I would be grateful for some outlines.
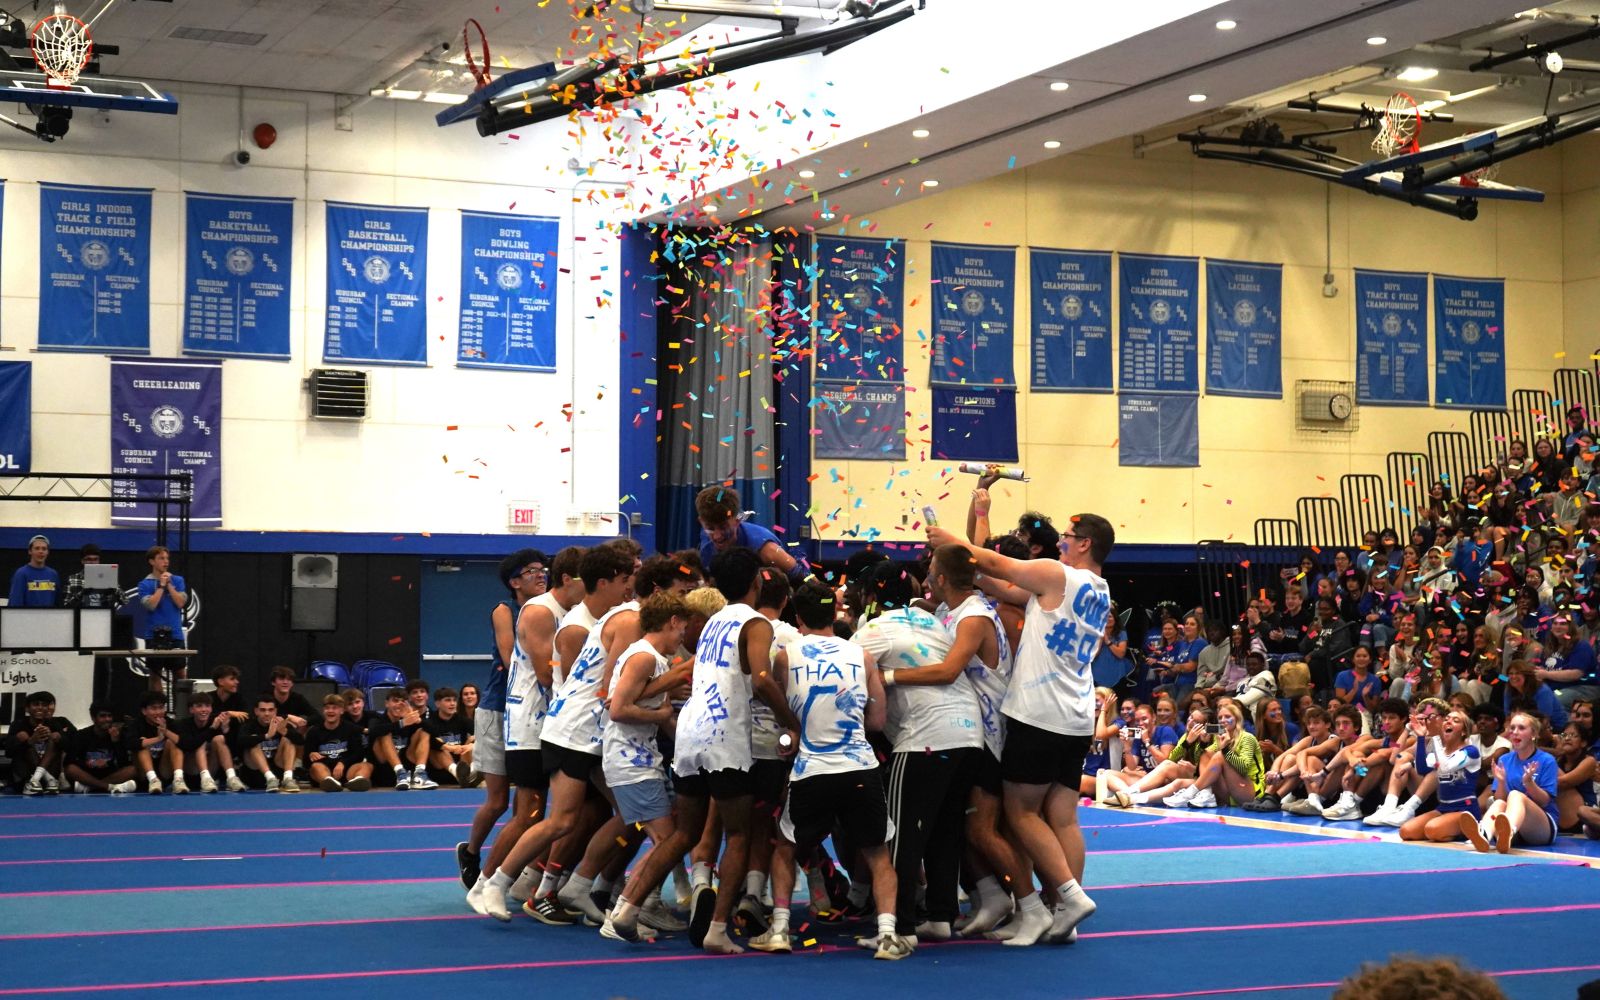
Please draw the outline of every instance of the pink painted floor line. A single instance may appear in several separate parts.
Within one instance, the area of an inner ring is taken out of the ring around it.
[[[182,816],[187,817],[226,815],[269,814],[278,815],[319,811],[338,812],[440,810],[474,810],[479,806],[476,801],[452,804],[384,805],[344,805],[342,801],[325,806],[312,805],[274,808],[201,810],[175,809],[127,811],[76,811],[4,814],[7,821],[46,819],[113,818],[124,820],[154,817]],[[146,799],[134,799],[140,803]]]
[[[307,886],[337,886],[367,884],[386,884],[416,882],[458,882],[457,878],[441,877],[441,878],[362,881],[339,880],[268,883],[240,883],[234,884],[134,887],[32,891],[0,893],[0,899],[12,899],[113,894],[155,893],[287,888]],[[442,852],[450,849],[393,849],[349,853],[376,854],[419,853],[426,851]],[[318,852],[313,852],[305,856],[318,856]],[[269,857],[273,855],[261,855],[257,857]]]
[[[196,858],[214,860],[218,858],[246,860],[265,858],[306,857],[333,857],[404,853],[426,853],[454,849],[442,847],[326,851],[279,852],[209,855],[194,853],[183,855],[37,859],[0,861],[0,866],[25,866],[63,864],[146,862],[178,862]]]
[[[1302,921],[1150,929],[1146,928],[1080,934],[1081,938],[1114,938],[1163,935],[1187,933],[1297,929],[1404,922],[1418,920],[1458,920],[1485,917],[1543,914],[1600,910],[1600,903],[1590,903],[1490,910],[1378,916]]]
[[[1130,994],[1096,997],[1090,1000],[1179,1000],[1192,997],[1230,995],[1310,989],[1329,989],[1339,985],[1338,981],[1320,981],[1243,987],[1221,988],[1175,992]],[[1496,978],[1562,974],[1578,972],[1590,972],[1600,970],[1600,964],[1493,971],[1484,973]]]
[[[162,928],[136,928],[96,931],[79,931],[5,935],[0,935],[0,941],[53,940],[159,934],[192,934],[208,932],[327,927],[380,924],[462,921],[484,919],[474,913],[312,921]],[[417,882],[456,881],[455,879],[397,879],[362,883],[324,883],[330,885],[407,884]]]
[[[1204,851],[1229,850],[1249,850],[1309,847],[1368,843],[1380,839],[1375,837],[1371,841],[1356,839],[1342,839],[1320,838],[1303,843],[1299,842],[1278,842],[1243,844],[1228,844],[1129,849],[1091,850],[1090,856],[1157,854]]]
[[[348,831],[400,830],[405,829],[459,829],[462,823],[433,823],[429,824],[378,824],[269,828],[218,828],[128,831],[124,830],[63,833],[11,834],[0,835],[0,841],[78,838],[120,838],[132,835],[142,837],[188,835],[219,835]]]
[[[1505,865],[1491,865],[1430,869],[1397,869],[1355,872],[1305,873],[1300,874],[1238,877],[1220,879],[1182,880],[1141,883],[1090,885],[1086,887],[1096,892],[1136,889],[1235,884],[1335,878],[1358,878],[1374,876],[1398,875],[1446,874],[1503,870],[1541,864],[1570,867],[1586,867],[1585,862],[1575,861],[1535,862]],[[1100,855],[1109,852],[1093,852]]]

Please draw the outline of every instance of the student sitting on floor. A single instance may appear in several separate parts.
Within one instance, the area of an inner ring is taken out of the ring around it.
[[[124,735],[124,728],[107,705],[95,703],[91,707],[92,728],[74,731],[69,740],[65,755],[64,777],[73,783],[74,790],[80,793],[103,792],[126,794],[137,790],[132,755]]]
[[[473,749],[475,735],[471,718],[459,709],[459,700],[455,689],[442,686],[433,693],[435,710],[424,722],[424,729],[429,734],[431,747],[428,759],[428,775],[435,781],[449,780],[463,787],[474,787],[482,778],[472,769]]]
[[[224,774],[230,791],[242,791],[245,787],[236,774],[232,756],[227,746],[226,737],[213,726],[214,699],[210,693],[201,692],[191,695],[188,705],[188,717],[174,727],[180,756],[173,778],[173,794],[182,794],[189,791],[184,777],[186,764],[193,763],[190,772],[198,773],[200,792],[213,793],[219,790],[214,774],[219,771]]]
[[[1321,773],[1327,762],[1339,752],[1343,742],[1333,731],[1335,720],[1333,714],[1314,706],[1304,710],[1301,717],[1307,734],[1284,755],[1290,760],[1279,759],[1267,775],[1269,784],[1276,781],[1276,796],[1283,812],[1297,815],[1320,815],[1322,804],[1316,793],[1320,789]]]
[[[1535,847],[1548,846],[1555,838],[1558,825],[1557,789],[1559,769],[1554,756],[1537,747],[1544,722],[1526,711],[1516,711],[1507,719],[1506,734],[1511,744],[1511,751],[1501,756],[1494,766],[1493,800],[1478,823],[1465,813],[1457,817],[1461,831],[1480,853],[1488,853],[1492,844],[1499,853],[1506,854],[1516,842]]]
[[[177,738],[166,712],[166,695],[158,691],[148,691],[139,699],[140,718],[135,721],[131,738],[137,772],[143,773],[148,794],[162,794],[163,780],[173,776],[175,770],[180,770],[182,761],[177,748]],[[174,791],[188,792],[179,775]]]
[[[429,687],[427,682],[420,678],[414,678],[405,685],[406,699],[410,706],[415,710],[422,721],[426,722],[431,714],[429,706]]]
[[[1361,715],[1354,706],[1342,705],[1332,712],[1335,749],[1331,755],[1307,754],[1301,766],[1302,781],[1307,793],[1304,799],[1283,802],[1283,810],[1295,815],[1322,816],[1329,805],[1323,799],[1341,790],[1344,772],[1348,767],[1352,752],[1364,753],[1378,744],[1376,738],[1369,741],[1361,737]]]
[[[1345,752],[1345,765],[1340,781],[1341,792],[1338,801],[1322,811],[1323,818],[1330,821],[1349,821],[1362,819],[1361,803],[1375,790],[1385,786],[1396,756],[1401,751],[1409,748],[1411,742],[1406,726],[1410,712],[1406,702],[1393,698],[1384,698],[1376,707],[1375,733]]]
[[[1470,718],[1458,708],[1442,718],[1432,714],[1426,718],[1423,735],[1415,751],[1419,757],[1426,755],[1425,763],[1437,777],[1438,808],[1405,820],[1399,828],[1402,840],[1453,841],[1461,836],[1460,817],[1469,815],[1474,825],[1480,817],[1476,774],[1481,766],[1481,751],[1468,740],[1473,728]]]
[[[1116,803],[1124,808],[1163,800],[1189,783],[1198,773],[1209,738],[1206,733],[1207,726],[1213,722],[1215,716],[1209,709],[1195,708],[1188,715],[1189,724],[1185,733],[1175,741],[1166,759],[1140,778],[1130,783],[1114,772],[1108,775],[1107,786]]]
[[[1431,721],[1442,720],[1452,711],[1459,710],[1469,723],[1463,734],[1464,741],[1472,742],[1470,719],[1466,705],[1457,709],[1437,698],[1426,698],[1415,705],[1407,724],[1411,737],[1411,744],[1398,752],[1391,765],[1384,802],[1374,812],[1363,818],[1363,825],[1401,827],[1415,817],[1426,800],[1436,793],[1438,776],[1428,755],[1427,732]],[[1469,696],[1463,700],[1470,706],[1471,700]],[[1401,795],[1409,796],[1402,802]]]
[[[1595,783],[1598,763],[1590,753],[1589,743],[1578,724],[1570,723],[1557,737],[1555,755],[1560,769],[1557,798],[1560,832],[1575,834],[1581,832],[1579,809],[1585,806],[1593,808],[1596,804]]]
[[[277,700],[269,693],[264,693],[257,699],[252,718],[243,725],[239,734],[240,776],[248,787],[269,792],[299,792],[299,787],[294,778],[295,746],[288,736],[290,731],[287,721],[277,714]],[[274,769],[283,776],[280,780]]]
[[[345,699],[337,694],[328,694],[324,699],[320,721],[307,727],[304,744],[308,774],[311,780],[325,792],[334,792],[342,790],[365,791],[371,787],[372,766],[363,747],[363,730],[347,716]]]
[[[27,774],[23,789],[24,795],[57,794],[63,766],[65,746],[75,728],[67,719],[55,715],[56,698],[49,691],[35,691],[27,696],[24,716],[15,724],[8,740],[7,748],[17,774]]]
[[[362,735],[361,744],[364,759],[370,763],[374,760],[371,751],[374,726],[382,721],[385,717],[381,712],[367,710],[365,704],[365,696],[360,689],[352,687],[339,692],[345,706],[345,717],[360,730]]]
[[[430,789],[439,787],[426,773],[426,763],[430,746],[430,735],[424,730],[421,716],[400,689],[391,689],[386,696],[386,716],[373,724],[369,734],[372,740],[371,755],[375,763],[375,782],[382,785],[392,783],[399,791],[411,788]]]
[[[1265,766],[1259,746],[1254,736],[1244,729],[1245,711],[1235,699],[1225,698],[1215,711],[1214,738],[1193,782],[1181,782],[1177,793],[1166,798],[1164,804],[1169,806],[1184,805],[1190,808],[1216,808],[1220,802],[1246,803],[1256,801],[1264,792]]]
[[[295,681],[294,672],[286,666],[276,666],[271,672],[271,695],[277,708],[277,716],[285,720],[288,739],[298,747],[302,743],[306,728],[318,715],[306,697],[294,690]]]

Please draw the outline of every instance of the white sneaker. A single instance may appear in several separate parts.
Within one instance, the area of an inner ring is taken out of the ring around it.
[[[219,790],[214,777],[209,771],[201,773],[200,784],[200,789],[202,793],[215,793]]]
[[[73,782],[73,791],[78,794],[88,794],[92,792],[91,788],[81,782]]]
[[[265,775],[265,790],[268,792],[277,792],[281,789],[277,776],[269,771]]]
[[[23,788],[23,795],[32,796],[41,794],[43,790],[43,786],[37,771],[28,779]]]
[[[1213,791],[1207,788],[1190,798],[1186,803],[1187,807],[1199,809],[1206,808],[1216,808],[1218,803]]]
[[[413,788],[424,790],[430,790],[439,788],[438,784],[429,778],[424,767],[419,767],[414,770],[411,784]]]
[[[1311,816],[1319,816],[1322,812],[1307,798],[1298,798],[1296,799],[1285,799],[1282,803],[1283,811],[1292,815]]]
[[[651,898],[639,911],[638,923],[664,933],[681,933],[687,931],[688,923],[676,916],[659,898]]]
[[[1340,798],[1331,806],[1323,810],[1321,814],[1324,821],[1339,822],[1358,820],[1362,817],[1360,803],[1352,794],[1341,794]]]
[[[159,795],[163,794],[163,786],[159,778],[157,780],[148,784],[147,792],[151,795]]]
[[[1381,807],[1361,820],[1363,825],[1375,827],[1390,825],[1389,819],[1393,813],[1398,812],[1400,807],[1396,806],[1393,810],[1386,806]]]
[[[408,790],[411,786],[411,775],[409,771],[403,768],[397,768],[395,771],[396,779],[395,786],[396,790]]]
[[[129,780],[118,784],[112,785],[109,790],[111,794],[117,795],[124,794],[131,794],[137,791],[137,782],[133,780]]]
[[[52,795],[59,794],[60,786],[58,779],[53,775],[46,771],[43,776],[43,789],[46,795]]]
[[[175,775],[172,782],[171,788],[172,794],[180,795],[189,793],[189,788],[183,776],[181,775]]]
[[[1186,806],[1195,797],[1198,792],[1197,786],[1191,785],[1163,799],[1163,805],[1170,807]]]
[[[781,930],[770,926],[763,934],[748,940],[749,946],[756,950],[771,953],[790,953],[792,949],[792,942],[787,927]]]
[[[916,946],[915,936],[888,935],[881,937],[873,957],[879,960],[900,960],[912,954]]]
[[[291,773],[287,773],[280,779],[279,787],[280,792],[289,793],[297,793],[301,791],[298,782]]]
[[[1415,817],[1416,809],[1402,805],[1391,812],[1385,821],[1385,825],[1399,827]]]
[[[247,790],[247,786],[243,782],[236,774],[226,777],[226,789],[230,792],[242,792]]]

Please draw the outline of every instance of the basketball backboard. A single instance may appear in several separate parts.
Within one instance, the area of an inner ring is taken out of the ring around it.
[[[53,87],[48,86],[46,76],[41,72],[0,69],[0,102],[14,102],[18,104],[75,107],[176,115],[180,102],[145,82],[91,76],[80,77],[74,85]]]

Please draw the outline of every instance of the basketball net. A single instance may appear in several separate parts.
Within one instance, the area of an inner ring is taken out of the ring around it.
[[[1378,132],[1372,142],[1373,151],[1386,158],[1404,152],[1415,152],[1420,148],[1421,116],[1414,99],[1404,92],[1399,92],[1390,97],[1378,119]]]
[[[75,84],[83,68],[91,58],[93,47],[91,27],[117,0],[107,0],[89,20],[85,21],[67,12],[65,2],[56,0],[53,13],[39,20],[30,31],[30,48],[36,63],[47,78],[47,86],[60,89]]]

